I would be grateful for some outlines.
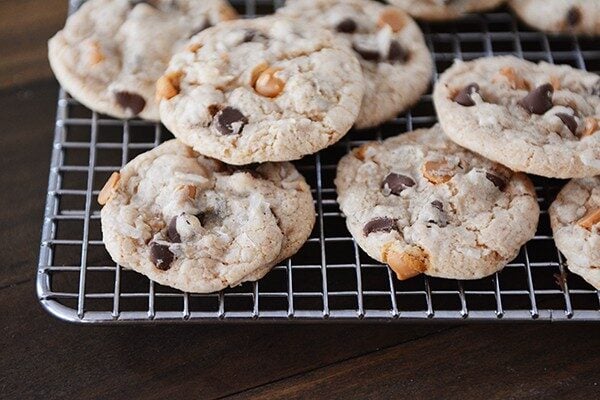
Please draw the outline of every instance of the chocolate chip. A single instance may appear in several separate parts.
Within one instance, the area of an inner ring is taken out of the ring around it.
[[[576,7],[571,7],[568,11],[566,15],[566,20],[569,26],[574,27],[580,23],[582,18],[581,11]]]
[[[488,172],[486,174],[486,178],[494,184],[500,191],[504,191],[507,185],[507,181],[502,177]]]
[[[177,230],[176,225],[177,227],[177,217],[173,217],[169,223],[167,232],[169,239],[172,243],[181,243],[181,239],[180,235]]]
[[[353,50],[361,56],[364,60],[371,61],[379,61],[380,59],[380,55],[378,51],[370,49],[364,48],[354,43],[353,46]]]
[[[252,29],[247,29],[245,32],[243,40],[244,43],[251,42],[259,40],[266,40],[269,38],[264,34],[256,30]]]
[[[561,119],[561,120],[573,134],[575,134],[577,130],[578,125],[574,117],[568,114],[564,113],[557,113],[556,116]]]
[[[407,61],[408,57],[408,52],[402,47],[398,41],[392,40],[390,44],[388,55],[388,60],[392,62],[392,63],[397,62],[401,62],[403,63]]]
[[[445,211],[444,210],[444,206],[442,202],[438,200],[435,200],[431,202],[431,206],[437,211],[436,215],[437,214],[436,218],[428,221],[428,223],[438,225],[436,226],[442,227],[446,227],[448,224],[448,217]]]
[[[438,200],[435,200],[431,202],[431,205],[435,208],[440,211],[443,211],[443,204],[442,202]]]
[[[125,91],[115,92],[115,97],[118,104],[124,109],[129,109],[134,115],[138,115],[144,108],[146,104],[146,102],[143,97],[135,93]]]
[[[229,106],[221,110],[215,115],[214,120],[216,129],[222,134],[226,135],[237,134],[241,133],[244,127],[248,122],[248,119],[237,109]]]
[[[151,260],[158,269],[165,271],[169,270],[174,259],[174,254],[170,251],[168,246],[159,244],[153,241],[150,245],[150,256]]]
[[[415,181],[411,178],[407,176],[395,173],[389,173],[385,178],[383,182],[383,188],[389,190],[391,194],[398,195],[404,190],[415,185]]]
[[[552,98],[554,90],[553,86],[549,82],[536,88],[532,91],[526,96],[517,103],[531,113],[541,115],[553,107]]]
[[[463,106],[468,107],[474,106],[476,104],[472,98],[472,94],[479,93],[480,89],[479,85],[476,83],[470,83],[457,93],[454,97],[453,101]]]
[[[396,229],[396,224],[395,220],[387,217],[379,217],[381,218],[376,218],[367,223],[364,227],[363,230],[364,235],[367,236],[372,233],[379,232],[389,232]]]
[[[335,27],[337,31],[343,33],[353,33],[357,30],[357,26],[356,22],[352,19],[351,18],[347,18],[338,23],[339,24]]]

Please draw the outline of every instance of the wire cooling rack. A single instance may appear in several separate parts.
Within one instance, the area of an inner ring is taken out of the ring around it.
[[[109,175],[133,158],[173,136],[160,125],[138,120],[115,120],[86,109],[61,90],[59,97],[46,210],[44,219],[37,284],[38,299],[50,313],[64,320],[80,323],[274,321],[406,321],[425,320],[448,321],[600,321],[600,294],[578,276],[569,273],[552,239],[547,208],[564,182],[534,177],[542,213],[537,235],[501,273],[476,281],[453,281],[420,276],[404,282],[397,281],[387,267],[376,262],[359,249],[347,230],[338,206],[333,182],[337,161],[352,148],[374,138],[381,139],[418,128],[433,125],[436,121],[430,92],[411,111],[374,130],[349,133],[344,140],[330,148],[295,163],[313,189],[317,213],[317,224],[308,242],[295,256],[274,268],[264,279],[214,294],[187,294],[155,283],[112,262],[102,243],[97,195]],[[542,60],[566,64],[596,72],[600,70],[600,48],[598,40],[561,36],[550,36],[529,30],[514,19],[508,11],[502,9],[492,13],[467,16],[458,22],[421,25],[435,59],[436,75],[447,68],[455,58],[470,59],[490,55],[514,54],[533,61]],[[233,1],[240,13],[251,16],[271,13],[282,1]],[[80,2],[71,0],[70,11],[75,10]]]

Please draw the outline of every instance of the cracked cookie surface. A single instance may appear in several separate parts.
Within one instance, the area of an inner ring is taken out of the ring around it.
[[[503,0],[385,0],[390,4],[395,5],[404,9],[410,14],[416,18],[428,21],[441,21],[457,19],[468,13],[481,12],[492,9],[505,1]]]
[[[105,203],[101,213],[103,239],[109,253],[118,264],[141,273],[158,283],[191,292],[212,292],[247,281],[259,280],[277,263],[297,252],[309,236],[315,221],[315,211],[310,190],[304,179],[290,163],[271,163],[245,168],[235,168],[199,155],[179,141],[173,139],[134,159],[118,173],[113,174],[99,196],[99,202]]]
[[[278,14],[301,21],[309,21],[324,27],[346,41],[356,54],[361,64],[365,82],[365,92],[360,112],[355,124],[357,128],[373,127],[395,116],[418,101],[421,95],[427,90],[432,72],[432,59],[419,27],[406,13],[395,7],[387,7],[371,0],[288,0],[285,7],[279,9]]]
[[[345,215],[348,228],[357,242],[372,258],[388,264],[400,279],[406,279],[421,273],[437,277],[457,279],[475,279],[490,275],[500,270],[517,255],[521,246],[535,235],[539,214],[539,209],[532,183],[524,174],[516,173],[460,147],[449,140],[437,125],[433,128],[419,130],[388,139],[382,143],[372,142],[355,149],[340,161],[335,182],[340,206]]]
[[[166,68],[172,54],[184,46],[190,36],[221,21],[236,18],[236,13],[225,0],[151,0],[145,1],[123,0],[89,0],[82,5],[79,10],[69,17],[64,28],[49,41],[49,58],[53,71],[63,87],[75,98],[90,109],[118,118],[129,118],[137,116],[150,120],[159,120],[158,104],[155,98],[155,84]]]
[[[509,4],[518,16],[527,24],[537,29],[552,33],[568,33],[586,35],[600,35],[600,2],[596,0],[510,0]]]
[[[567,258],[568,269],[581,276],[597,289],[600,289],[600,177],[573,179],[563,188],[549,209],[549,213],[555,242],[558,248]]]
[[[584,177],[600,174],[600,77],[596,74],[576,69],[566,65],[554,65],[543,62],[536,64],[510,56],[477,59],[469,62],[457,61],[453,66],[443,73],[434,89],[434,104],[441,124],[446,134],[456,143],[515,170],[549,177],[564,178]]]
[[[362,74],[358,60],[344,42],[328,32],[306,24],[300,24],[278,17],[265,17],[253,20],[242,20],[227,22],[202,32],[191,40],[188,50],[175,54],[162,81],[160,113],[163,123],[181,140],[201,153],[228,163],[239,165],[257,162],[294,160],[316,152],[338,141],[352,126],[358,114],[364,90]]]

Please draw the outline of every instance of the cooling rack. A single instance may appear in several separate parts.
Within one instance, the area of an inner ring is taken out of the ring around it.
[[[600,321],[600,294],[579,277],[568,272],[563,258],[554,245],[547,212],[549,205],[564,182],[533,177],[542,212],[536,237],[521,249],[519,256],[500,273],[478,281],[452,281],[421,276],[404,282],[397,281],[387,267],[371,259],[360,250],[345,227],[344,218],[337,205],[333,182],[337,161],[352,148],[369,140],[385,138],[421,127],[432,126],[436,121],[430,92],[410,111],[376,129],[350,132],[341,142],[326,150],[295,163],[312,187],[317,211],[317,223],[311,237],[297,255],[277,266],[262,280],[212,294],[189,294],[159,285],[112,262],[102,243],[99,208],[95,198],[109,175],[133,158],[173,136],[161,125],[138,120],[115,120],[88,110],[60,90],[37,278],[37,291],[40,302],[50,314],[70,322],[104,324],[174,322],[227,322],[376,321],[387,322],[420,321]],[[597,40],[563,36],[549,36],[523,27],[505,8],[487,14],[466,16],[458,22],[421,25],[434,58],[436,71],[434,79],[457,58],[467,60],[492,55],[513,54],[533,61],[546,60],[596,72],[600,71],[600,46]],[[232,1],[241,14],[249,17],[272,13],[283,1]],[[74,11],[82,1],[70,1],[70,12]]]

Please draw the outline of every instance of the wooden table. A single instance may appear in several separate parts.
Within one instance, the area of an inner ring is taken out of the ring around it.
[[[58,85],[52,78],[46,62],[45,40],[62,25],[65,13],[63,0],[3,0],[0,4],[0,227],[0,252],[3,263],[0,269],[0,399],[84,399],[143,398],[147,399],[222,398],[362,398],[533,398],[600,398],[600,325],[486,325],[452,326],[427,324],[413,325],[257,325],[82,327],[60,322],[47,315],[37,303],[34,286]]]

